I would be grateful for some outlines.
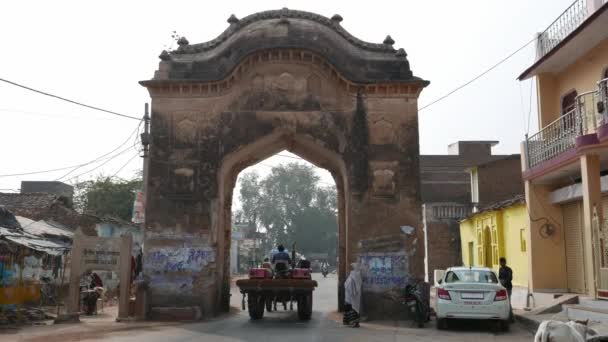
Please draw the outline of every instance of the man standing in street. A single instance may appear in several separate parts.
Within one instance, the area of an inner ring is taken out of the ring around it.
[[[499,275],[499,280],[502,285],[507,291],[509,303],[511,308],[512,285],[512,277],[513,273],[511,268],[507,266],[506,262],[506,258],[502,257],[499,260],[500,264]],[[512,317],[512,312],[511,315]]]

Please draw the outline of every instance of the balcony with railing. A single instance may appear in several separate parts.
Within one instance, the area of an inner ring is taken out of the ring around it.
[[[541,33],[539,35],[537,39],[537,58],[541,58],[554,48],[580,25],[589,15],[588,0],[576,0],[548,27]]]
[[[531,136],[526,136],[526,156],[528,169],[531,169],[575,149],[583,137],[587,138],[583,143],[604,141],[608,136],[604,136],[608,131],[608,78],[598,82],[597,90],[591,91],[576,96],[574,108],[543,128],[537,133]]]

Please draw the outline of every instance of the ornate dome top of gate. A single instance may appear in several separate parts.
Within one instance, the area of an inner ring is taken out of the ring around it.
[[[299,49],[308,50],[323,57],[351,81],[365,83],[384,81],[399,82],[426,82],[413,75],[404,49],[395,49],[393,39],[388,35],[382,43],[372,43],[361,40],[352,35],[341,26],[342,17],[337,14],[330,18],[314,13],[284,8],[279,10],[272,10],[255,13],[240,19],[233,14],[228,19],[229,27],[216,38],[207,42],[192,45],[183,36],[178,42],[179,48],[169,52],[163,51],[159,57],[168,64],[168,80],[186,80],[217,81],[227,76],[247,56],[262,50],[281,49]]]
[[[343,19],[339,14],[335,14],[331,19],[315,13],[284,8],[279,10],[271,10],[255,13],[239,19],[233,14],[226,21],[231,25],[216,38],[210,41],[202,43],[183,46],[173,52],[178,54],[189,53],[196,53],[210,50],[222,43],[245,27],[256,22],[273,19],[281,19],[283,20],[296,19],[312,21],[324,26],[334,31],[352,44],[365,50],[383,52],[394,52],[396,51],[391,44],[381,43],[372,43],[361,40],[352,35],[339,24]]]

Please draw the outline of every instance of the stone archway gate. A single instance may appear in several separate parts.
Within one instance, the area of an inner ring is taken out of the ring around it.
[[[228,20],[229,27],[213,41],[192,45],[184,37],[178,41],[179,49],[169,52],[163,51],[153,79],[140,82],[148,89],[152,99],[151,148],[147,185],[144,272],[148,282],[152,307],[197,306],[205,317],[229,308],[229,260],[231,197],[237,175],[241,170],[284,149],[288,150],[331,172],[337,184],[339,209],[339,282],[341,286],[348,273],[348,263],[359,261],[365,264],[363,302],[367,314],[372,317],[390,314],[391,310],[381,293],[412,278],[424,278],[424,251],[419,188],[417,98],[428,82],[413,76],[404,50],[393,48],[394,41],[388,35],[382,44],[364,42],[350,35],[341,25],[342,18],[336,14],[330,19],[313,13],[284,9],[257,13],[238,20],[233,14]],[[417,227],[410,235],[401,233],[401,226]]]

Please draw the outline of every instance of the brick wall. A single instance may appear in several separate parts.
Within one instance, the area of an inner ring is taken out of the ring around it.
[[[470,175],[467,169],[481,164],[488,163],[489,167],[482,169],[483,177],[487,176],[483,183],[489,193],[484,195],[489,199],[495,196],[501,196],[514,191],[513,188],[518,188],[521,183],[521,174],[519,163],[519,156],[515,161],[513,156],[503,155],[491,155],[491,147],[498,142],[490,141],[460,141],[449,146],[447,155],[420,155],[420,164],[421,196],[424,204],[425,240],[426,256],[425,267],[429,282],[433,282],[433,270],[462,264],[460,240],[459,222],[462,217],[455,215],[450,216],[450,212],[455,213],[470,212],[471,206],[471,193]],[[495,167],[491,163],[505,158],[513,160],[508,161],[506,166],[509,170],[500,170],[506,165],[498,162]],[[504,180],[498,181],[492,178],[504,175]],[[514,187],[510,184],[514,183],[518,176],[520,183]],[[511,168],[510,163],[517,163],[517,167]],[[449,206],[459,209],[450,211]]]
[[[425,265],[428,281],[431,285],[434,281],[433,273],[435,269],[445,269],[452,266],[456,266],[461,264],[461,247],[459,229],[459,223],[461,218],[467,215],[470,211],[470,207],[456,203],[426,203],[423,210],[425,235],[426,239],[426,256]]]
[[[507,158],[481,165],[477,167],[479,187],[479,207],[482,208],[493,203],[513,198],[517,195],[524,194],[524,186],[521,172],[520,155],[514,155]]]

